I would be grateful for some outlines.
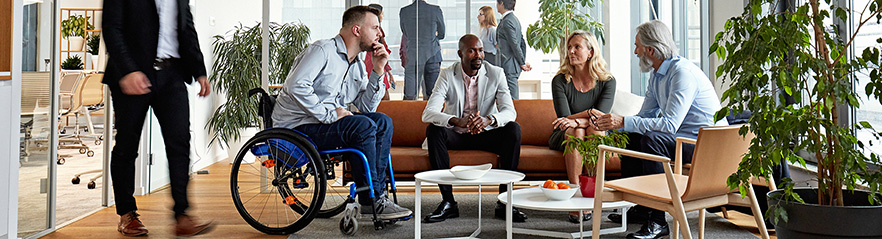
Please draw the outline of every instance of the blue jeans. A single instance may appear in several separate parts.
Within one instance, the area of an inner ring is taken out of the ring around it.
[[[379,197],[384,192],[384,183],[387,175],[391,142],[393,127],[391,118],[384,114],[376,112],[372,113],[355,113],[351,116],[346,116],[331,124],[308,124],[295,127],[295,129],[307,135],[317,146],[319,150],[327,150],[339,148],[353,148],[362,152],[367,157],[368,165],[364,165],[361,159],[354,157],[348,157],[351,167],[351,173],[357,187],[367,186],[367,178],[365,174],[365,166],[370,170],[375,196]],[[371,205],[368,192],[363,192],[359,194],[359,202],[364,205]]]

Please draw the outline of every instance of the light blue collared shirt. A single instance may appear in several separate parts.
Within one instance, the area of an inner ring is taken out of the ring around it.
[[[677,56],[664,61],[656,71],[654,71],[649,81],[644,102],[640,111],[636,116],[624,116],[624,131],[644,134],[650,131],[655,131],[674,134],[678,137],[696,138],[700,127],[729,124],[724,120],[714,123],[714,114],[721,109],[721,104],[710,81],[700,69],[687,59]]]
[[[382,81],[383,75],[373,74],[368,75],[361,54],[352,62],[348,61],[347,51],[342,36],[338,35],[334,38],[316,41],[305,49],[295,60],[279,95],[272,116],[274,127],[292,128],[306,124],[330,124],[338,120],[335,108],[342,107],[346,108],[351,102],[361,112],[374,112],[385,93],[385,86]]]

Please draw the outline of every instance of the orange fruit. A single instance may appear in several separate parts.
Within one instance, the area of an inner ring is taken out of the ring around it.
[[[555,184],[555,182],[551,180],[547,180],[543,185],[544,188],[553,189],[558,189],[557,184]]]
[[[562,182],[560,183],[558,183],[557,186],[559,189],[571,189],[569,188],[571,187],[566,184]]]

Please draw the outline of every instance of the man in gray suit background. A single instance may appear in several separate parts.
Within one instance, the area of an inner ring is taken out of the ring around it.
[[[529,71],[533,68],[525,61],[526,46],[521,29],[521,25],[518,19],[513,13],[516,4],[516,0],[497,0],[497,11],[503,16],[497,27],[497,40],[498,44],[497,49],[501,62],[500,67],[503,68],[507,81],[512,99],[519,99],[518,81],[521,71]]]
[[[402,65],[405,69],[404,100],[415,100],[418,96],[419,89],[423,86],[424,100],[428,100],[438,76],[442,59],[439,41],[445,37],[445,25],[442,12],[439,6],[429,4],[422,0],[415,0],[412,4],[402,7],[400,11],[400,27],[403,34],[402,47],[406,47],[406,57],[402,58]]]

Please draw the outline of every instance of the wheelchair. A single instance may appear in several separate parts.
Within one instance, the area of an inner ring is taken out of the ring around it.
[[[259,93],[258,113],[266,128],[247,141],[232,161],[230,184],[233,201],[238,212],[249,225],[266,234],[292,234],[304,228],[315,218],[329,218],[344,213],[338,227],[344,235],[354,235],[359,228],[360,206],[355,199],[358,192],[368,191],[372,202],[378,196],[374,192],[369,168],[365,167],[368,185],[363,187],[356,187],[351,177],[347,173],[348,163],[344,158],[360,160],[368,166],[366,156],[356,149],[346,148],[319,151],[307,135],[292,129],[282,128],[272,128],[271,114],[276,99],[261,88],[256,88],[249,91],[249,97]],[[383,219],[377,218],[377,205],[374,203],[372,221],[375,230],[383,230],[387,225],[412,218]],[[397,204],[397,192],[391,164],[391,157],[386,158],[390,160],[389,172],[384,185]]]

